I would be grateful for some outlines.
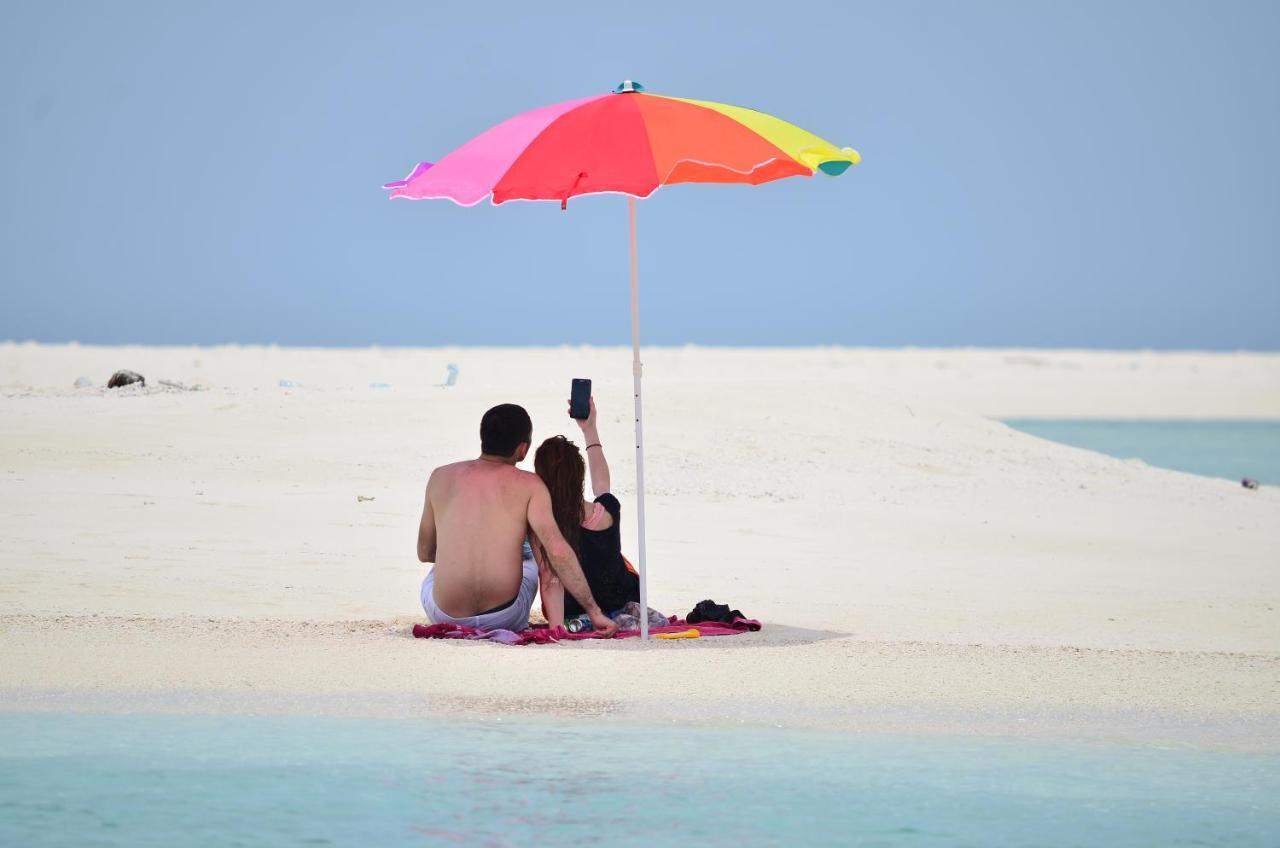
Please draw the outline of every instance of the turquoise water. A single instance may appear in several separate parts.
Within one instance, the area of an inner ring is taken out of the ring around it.
[[[1208,476],[1238,480],[1248,477],[1270,484],[1280,484],[1280,421],[1182,421],[1140,420],[1134,421],[1011,419],[1004,422],[1011,427],[1040,437],[1122,458],[1139,458],[1153,466]]]
[[[0,713],[0,846],[254,846],[599,845],[1128,846],[1274,846],[1280,843],[1280,755],[1096,744],[975,738],[843,734],[813,731],[655,726],[600,721],[465,721]]]

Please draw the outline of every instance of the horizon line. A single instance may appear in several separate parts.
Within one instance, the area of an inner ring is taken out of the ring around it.
[[[1222,347],[1093,346],[1073,345],[1007,344],[914,344],[857,345],[844,343],[770,344],[723,344],[687,342],[664,344],[641,344],[641,350],[705,349],[710,350],[768,350],[965,351],[1008,351],[1015,350],[1096,352],[1101,353],[1202,353],[1225,354],[1280,354],[1280,348]],[[497,344],[493,343],[417,345],[387,344],[300,344],[269,342],[160,343],[138,342],[84,342],[73,340],[52,342],[29,339],[2,339],[1,347],[160,348],[193,348],[204,349],[227,348],[281,350],[524,350],[553,350],[576,349],[607,350],[631,350],[631,344],[560,343],[550,344]]]

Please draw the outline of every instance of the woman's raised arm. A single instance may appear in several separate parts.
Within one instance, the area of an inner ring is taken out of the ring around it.
[[[598,434],[596,422],[596,408],[593,395],[589,400],[589,416],[585,419],[576,419],[585,439],[587,460],[593,494],[596,498],[610,491],[611,485],[609,468]]]

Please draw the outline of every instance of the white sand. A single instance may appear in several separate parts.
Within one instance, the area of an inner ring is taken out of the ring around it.
[[[1166,471],[1037,440],[988,417],[1280,418],[1280,355],[961,350],[728,350],[685,348],[646,351],[646,421],[651,605],[676,614],[711,596],[766,622],[763,633],[690,643],[602,643],[520,648],[407,639],[423,569],[412,553],[425,476],[434,465],[476,454],[479,414],[494,402],[521,401],[533,415],[536,439],[577,430],[562,412],[570,377],[592,376],[630,552],[635,545],[629,349],[452,350],[91,347],[0,343],[0,707],[138,705],[159,709],[314,709],[337,698],[346,712],[473,710],[599,711],[648,718],[746,720],[870,729],[907,727],[1029,732],[1028,728],[1280,746],[1280,491]],[[82,374],[100,386],[117,367],[146,374],[148,390],[72,389]],[[462,367],[458,386],[439,389],[448,361]],[[160,378],[208,387],[201,392],[155,386]]]

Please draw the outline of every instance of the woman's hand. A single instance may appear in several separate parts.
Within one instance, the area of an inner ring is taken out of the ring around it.
[[[596,430],[596,421],[597,417],[596,408],[594,402],[594,396],[589,396],[589,413],[586,419],[574,419],[584,434],[589,432],[593,434]],[[570,400],[569,405],[570,416],[572,412],[572,403]]]

